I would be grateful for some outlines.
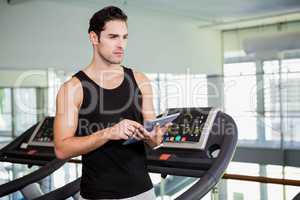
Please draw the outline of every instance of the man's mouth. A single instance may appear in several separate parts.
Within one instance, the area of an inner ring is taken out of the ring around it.
[[[125,53],[122,51],[116,51],[118,52],[114,52],[114,54],[119,55],[123,55]]]

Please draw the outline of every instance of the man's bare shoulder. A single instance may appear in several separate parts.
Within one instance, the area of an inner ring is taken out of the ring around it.
[[[60,88],[60,92],[62,90],[66,92],[80,92],[82,85],[81,87],[81,83],[79,79],[75,77],[72,77],[72,78],[63,83]]]
[[[134,78],[135,78],[139,88],[143,94],[151,94],[152,92],[152,88],[150,79],[143,73],[135,70],[133,70]]]
[[[81,103],[83,96],[82,88],[81,83],[79,79],[75,77],[72,77],[72,78],[63,83],[58,92],[57,99],[59,101],[67,98],[68,101],[73,100],[78,107]]]
[[[72,77],[72,78],[63,83],[63,87],[78,88],[76,87],[81,86],[81,83],[79,79],[75,77]]]
[[[150,79],[143,73],[133,69],[133,73],[135,78],[138,83],[139,85],[139,83],[143,84],[145,82],[150,82]]]

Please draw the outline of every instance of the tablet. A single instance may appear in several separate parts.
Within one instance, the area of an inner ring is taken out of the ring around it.
[[[151,132],[157,124],[159,124],[161,128],[162,127],[171,122],[175,120],[180,114],[180,112],[177,113],[165,116],[163,116],[159,118],[153,120],[147,121],[144,122],[144,128],[149,132]],[[123,145],[131,144],[136,142],[138,141],[140,141],[133,138],[130,138],[124,142]]]

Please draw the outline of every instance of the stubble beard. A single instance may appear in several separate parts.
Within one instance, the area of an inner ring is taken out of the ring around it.
[[[121,64],[121,63],[123,60],[123,58],[119,59],[118,60],[113,58],[113,56],[109,57],[111,56],[105,56],[100,53],[99,54],[99,55],[106,63],[111,64]]]

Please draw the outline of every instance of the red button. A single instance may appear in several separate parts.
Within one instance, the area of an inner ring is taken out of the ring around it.
[[[186,137],[182,137],[181,141],[186,141]]]
[[[37,150],[30,150],[28,151],[27,152],[28,155],[33,155],[37,153]]]
[[[168,160],[170,158],[171,154],[161,154],[159,159],[162,160]]]

